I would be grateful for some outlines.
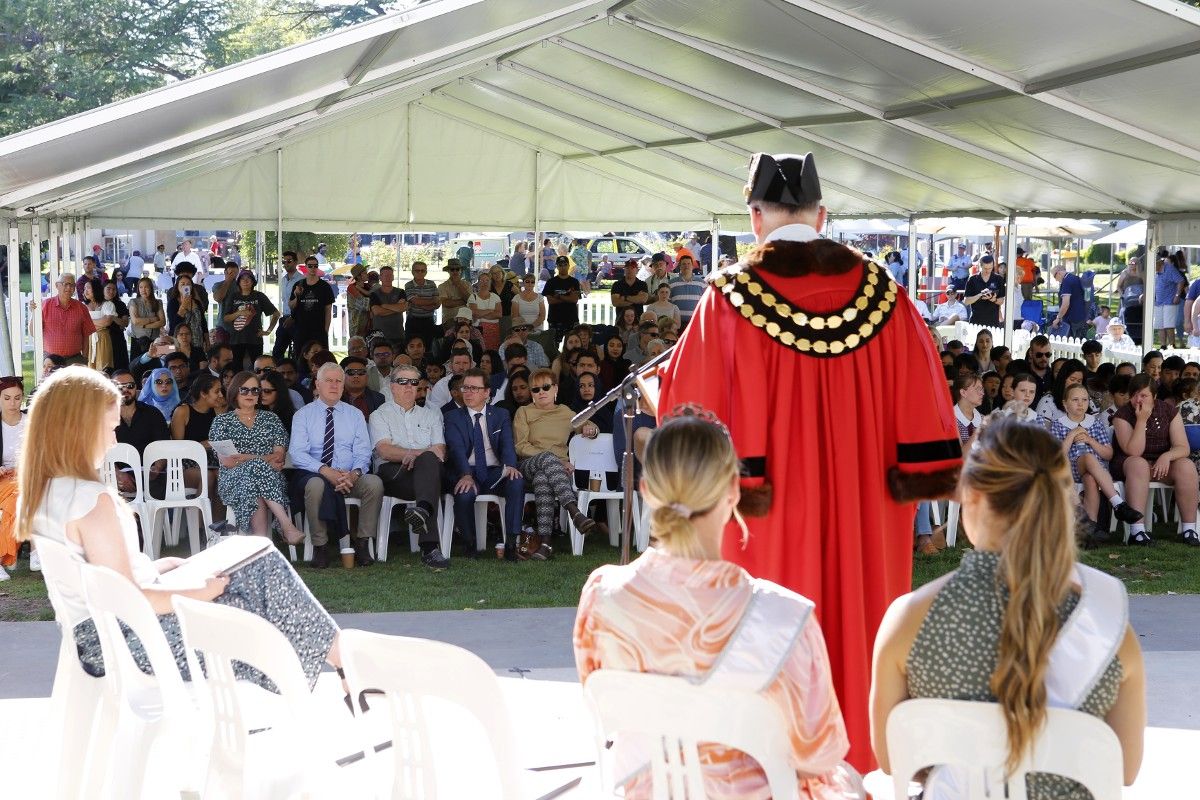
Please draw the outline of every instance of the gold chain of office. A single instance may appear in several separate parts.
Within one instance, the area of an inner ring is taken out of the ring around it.
[[[896,285],[888,272],[872,262],[864,262],[863,278],[854,297],[841,311],[830,314],[812,314],[793,307],[752,268],[740,265],[718,275],[712,282],[747,321],[784,345],[806,355],[817,357],[837,357],[864,346],[876,335],[895,310],[897,294]]]

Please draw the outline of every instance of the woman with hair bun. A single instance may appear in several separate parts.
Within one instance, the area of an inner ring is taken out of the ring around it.
[[[959,569],[896,600],[888,610],[875,643],[871,707],[872,740],[882,770],[890,770],[886,724],[893,707],[910,698],[941,698],[998,703],[1006,724],[1009,771],[1034,743],[1050,707],[1073,708],[1105,719],[1123,746],[1125,784],[1133,784],[1141,763],[1146,716],[1144,667],[1137,637],[1128,622],[1128,601],[1120,580],[1075,562],[1076,496],[1065,448],[1045,430],[1009,417],[986,424],[966,457],[959,483],[963,525],[975,548],[964,552]],[[1034,773],[1026,782],[1030,800],[1084,800],[1092,795],[1066,777]],[[961,797],[961,775],[952,767],[937,767],[925,779],[925,798]]]
[[[825,644],[810,601],[771,582],[752,578],[741,567],[721,559],[721,539],[727,521],[738,519],[739,465],[728,430],[709,413],[686,408],[667,419],[651,436],[644,452],[641,492],[652,511],[650,523],[654,545],[628,566],[606,565],[593,572],[583,589],[574,631],[575,658],[582,681],[595,669],[616,669],[684,676],[703,682],[710,679],[739,680],[777,706],[786,722],[799,798],[810,800],[864,798],[860,776],[843,760],[850,746],[832,683]],[[706,798],[766,798],[770,794],[764,773],[750,756],[718,744],[700,743]],[[614,748],[615,780],[624,784],[626,798],[650,797],[651,779],[645,757],[633,742],[618,739]],[[751,663],[758,678],[731,665]],[[761,674],[772,676],[764,685]]]

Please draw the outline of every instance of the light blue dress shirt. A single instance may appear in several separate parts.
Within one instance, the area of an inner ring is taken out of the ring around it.
[[[332,468],[342,471],[360,469],[364,474],[370,471],[372,448],[366,420],[361,411],[340,400],[333,408],[335,437]],[[316,399],[295,413],[292,423],[289,454],[295,468],[317,473],[322,465],[321,459],[325,433],[326,408],[331,408],[322,400]]]

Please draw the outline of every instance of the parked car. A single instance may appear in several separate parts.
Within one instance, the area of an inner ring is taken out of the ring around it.
[[[652,257],[652,251],[644,245],[633,238],[618,236],[592,238],[588,243],[588,248],[591,254],[592,266],[599,280],[615,280],[623,274],[624,264],[631,259],[641,261]],[[599,269],[604,256],[608,256],[608,265],[603,269]]]

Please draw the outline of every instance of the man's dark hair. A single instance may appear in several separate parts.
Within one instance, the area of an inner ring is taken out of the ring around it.
[[[1130,383],[1133,377],[1124,373],[1119,375],[1115,375],[1109,380],[1108,387],[1109,394],[1124,393],[1128,393],[1130,389]]]
[[[991,356],[993,363],[1004,356],[1010,354],[1010,348],[1001,345],[993,348],[991,352]]]
[[[514,358],[528,358],[528,350],[525,346],[518,343],[514,343],[508,345],[505,349],[505,353],[504,360],[506,364]]]
[[[800,206],[763,200],[755,200],[750,203],[751,207],[757,207],[765,213],[772,213],[792,215],[812,215],[818,213],[820,206],[820,200]]]
[[[598,365],[599,360],[595,353],[588,350],[582,350],[582,349],[577,358],[577,362],[584,358],[588,358]]]
[[[458,389],[462,384],[464,377],[463,375],[455,374],[450,377],[448,384],[448,389],[452,391]]]
[[[962,373],[964,370],[977,376],[979,372],[979,361],[972,354],[964,352],[955,357],[953,364],[956,373]]]
[[[294,368],[298,368],[295,360],[288,357],[283,358],[277,359],[276,364],[276,369],[286,364],[291,366]]]
[[[185,364],[188,363],[188,357],[180,352],[176,351],[167,355],[162,362],[167,366],[176,361],[183,361]]]
[[[1027,359],[1012,359],[1006,369],[1006,374],[1029,373],[1030,371],[1029,365]]]
[[[297,252],[290,250],[282,252],[282,257],[290,257],[294,261],[298,260]]]
[[[458,355],[465,355],[473,359],[472,349],[467,344],[457,344],[451,347],[450,357],[452,358]]]
[[[118,368],[111,373],[110,377],[115,380],[120,376],[127,375],[132,379],[134,374],[128,369]],[[47,358],[51,358],[48,355]]]
[[[1162,365],[1162,369],[1180,372],[1184,369],[1186,363],[1183,358],[1177,355],[1172,355],[1172,356],[1165,358]]]
[[[219,359],[222,351],[229,351],[232,356],[232,348],[226,344],[216,344],[211,347],[207,353],[207,357],[210,361]]]
[[[481,369],[476,367],[467,370],[463,374],[463,378],[472,377],[477,377],[481,379],[486,388],[488,385],[488,375]]]
[[[1142,359],[1142,366],[1144,367],[1148,365],[1152,359],[1157,358],[1162,359],[1163,357],[1161,352],[1156,350],[1151,350],[1144,355]]]
[[[368,364],[368,360],[364,357],[351,355],[343,358],[339,364],[344,369],[352,365],[357,365],[365,368]]]
[[[1116,369],[1119,370],[1124,367],[1128,367],[1134,369],[1136,373],[1136,365],[1132,362],[1127,361],[1123,361],[1116,365]]]
[[[1084,355],[1092,353],[1100,354],[1103,350],[1102,344],[1096,340],[1092,339],[1088,339],[1082,344],[1081,351]]]
[[[644,334],[648,332],[649,330],[658,328],[658,323],[656,322],[647,321],[639,324],[639,332]]]
[[[962,341],[956,339],[950,341],[946,343],[946,350],[950,351],[954,349],[964,349],[965,347]]]
[[[1029,347],[1042,346],[1049,346],[1050,342],[1046,335],[1039,334],[1030,339]]]
[[[373,355],[378,348],[386,347],[394,353],[395,351],[390,342],[386,338],[377,338],[372,341],[369,352]]]

